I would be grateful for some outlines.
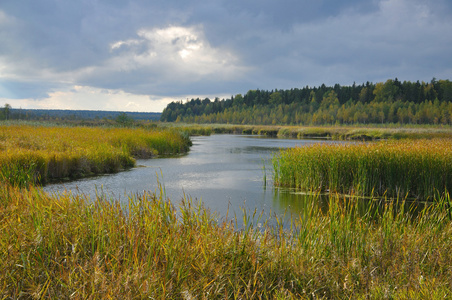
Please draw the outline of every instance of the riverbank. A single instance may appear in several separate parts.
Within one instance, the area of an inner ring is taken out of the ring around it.
[[[148,158],[161,155],[182,153],[188,151],[191,144],[189,137],[181,132],[167,129],[157,129],[101,127],[67,127],[16,125],[12,124],[0,126],[0,181],[7,182],[14,185],[25,186],[44,183],[68,178],[72,179],[90,176],[97,174],[113,173],[135,166],[135,158]]]
[[[0,270],[0,298],[138,298],[183,299],[222,298],[265,299],[348,298],[358,299],[419,298],[442,299],[450,296],[452,283],[451,262],[452,244],[450,238],[452,227],[449,196],[440,199],[413,218],[409,210],[395,209],[395,202],[387,202],[383,211],[369,207],[368,214],[357,213],[358,198],[347,199],[330,194],[328,212],[322,212],[315,204],[318,199],[312,196],[301,216],[287,228],[277,221],[278,226],[267,228],[269,217],[261,216],[253,223],[253,211],[244,215],[244,227],[237,231],[233,222],[218,220],[218,216],[186,199],[178,209],[160,194],[131,195],[125,207],[112,199],[87,199],[83,196],[61,195],[57,197],[50,196],[37,188],[22,189],[0,183]]]
[[[444,138],[452,138],[452,126],[446,125],[383,124],[341,125],[309,126],[281,125],[250,125],[228,124],[202,124],[171,122],[141,121],[136,121],[129,124],[123,124],[110,120],[49,121],[16,121],[6,121],[0,122],[1,126],[64,127],[114,128],[132,128],[149,130],[162,129],[170,129],[180,131],[193,136],[217,134],[235,134],[258,135],[270,137],[276,137],[296,139],[315,139],[338,140],[354,140],[363,141],[393,139],[421,139]]]
[[[158,126],[164,128],[173,128],[184,131],[191,135],[230,134],[243,134],[260,135],[270,137],[292,138],[303,139],[320,139],[343,140],[357,140],[362,141],[392,139],[420,139],[443,138],[452,138],[452,127],[448,126],[426,126],[406,125],[402,126],[392,125],[383,125],[369,124],[369,126],[295,126],[236,125],[230,124],[196,124],[174,123],[159,123]]]

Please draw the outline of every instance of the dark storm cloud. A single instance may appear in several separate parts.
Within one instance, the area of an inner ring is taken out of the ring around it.
[[[311,85],[379,81],[397,77],[401,80],[429,80],[433,77],[450,79],[452,70],[452,36],[451,2],[444,0],[394,0],[344,1],[322,0],[316,1],[280,0],[157,1],[131,0],[127,1],[97,0],[66,1],[58,0],[3,0],[0,4],[0,99],[24,98],[45,99],[49,93],[70,88],[77,85],[101,89],[121,90],[127,93],[165,97],[172,96],[243,93],[250,89],[290,88]]]

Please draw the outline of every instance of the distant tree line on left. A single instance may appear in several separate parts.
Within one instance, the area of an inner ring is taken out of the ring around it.
[[[10,119],[11,107],[9,104],[5,104],[3,108],[1,109],[0,110],[0,120],[8,120]]]
[[[122,122],[143,120],[150,121],[157,121],[160,119],[161,113],[146,112],[130,112],[108,111],[80,110],[68,110],[34,109],[22,109],[12,108],[10,104],[6,104],[0,108],[0,120],[20,120],[43,121],[66,121],[89,120],[100,120],[104,119],[111,120],[118,120]]]

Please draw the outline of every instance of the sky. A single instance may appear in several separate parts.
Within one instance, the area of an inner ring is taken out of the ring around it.
[[[369,81],[375,83],[397,78],[401,81],[430,81],[434,79],[452,79],[452,0],[446,0],[168,0],[0,0],[0,107],[7,103],[14,108],[103,110],[153,112],[161,112],[169,102],[195,98],[225,98],[254,89],[266,90],[300,88],[307,86],[360,84]]]

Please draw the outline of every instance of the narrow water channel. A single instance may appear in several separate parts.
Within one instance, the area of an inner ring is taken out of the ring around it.
[[[176,205],[184,196],[190,198],[195,202],[201,201],[207,208],[218,213],[221,218],[227,216],[241,218],[242,210],[262,212],[266,215],[271,214],[298,214],[303,207],[304,195],[273,189],[271,158],[273,154],[283,148],[308,145],[314,143],[332,143],[331,141],[283,139],[236,135],[213,135],[192,138],[193,144],[188,154],[179,157],[138,160],[136,168],[115,174],[96,177],[58,184],[52,184],[44,187],[45,191],[52,193],[66,191],[74,193],[82,193],[94,198],[97,193],[103,192],[109,197],[124,201],[130,193],[139,194],[145,191],[158,192],[160,183],[164,188],[166,196]]]

